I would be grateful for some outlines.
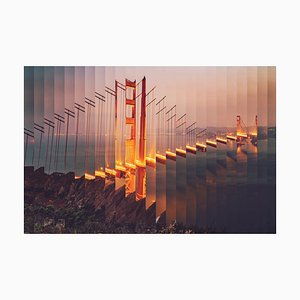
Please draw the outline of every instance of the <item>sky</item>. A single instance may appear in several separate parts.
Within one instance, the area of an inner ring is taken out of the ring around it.
[[[196,121],[198,127],[223,126],[231,127],[236,125],[236,115],[240,114],[245,124],[251,126],[257,114],[260,125],[276,126],[276,67],[24,67],[24,79],[25,87],[24,92],[25,102],[24,111],[26,128],[32,128],[32,119],[37,123],[43,123],[43,116],[53,120],[53,112],[63,115],[65,106],[74,111],[74,102],[84,105],[84,97],[92,98],[95,90],[103,94],[105,85],[114,90],[114,79],[125,84],[125,78],[138,82],[145,76],[148,91],[156,86],[154,93],[157,100],[165,96],[167,109],[176,104],[176,114],[178,118],[186,112],[188,125]]]

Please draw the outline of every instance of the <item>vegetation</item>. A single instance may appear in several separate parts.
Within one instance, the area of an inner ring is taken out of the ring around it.
[[[175,222],[169,226],[165,226],[165,213],[161,216],[157,224],[155,222],[155,205],[151,206],[145,213],[145,199],[138,202],[135,201],[134,195],[124,198],[123,193],[116,191],[112,183],[104,187],[104,182],[85,181],[84,178],[75,181],[73,174],[56,174],[46,175],[41,168],[33,172],[33,169],[25,168],[24,201],[24,232],[27,233],[195,233],[214,232],[214,230],[202,230],[192,227],[186,227],[181,224]]]

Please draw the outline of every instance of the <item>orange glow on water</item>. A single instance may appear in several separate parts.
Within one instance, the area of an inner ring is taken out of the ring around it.
[[[166,159],[167,159],[171,160],[176,161],[176,153],[170,151],[166,151]]]
[[[178,154],[180,156],[186,157],[186,151],[182,149],[176,148],[176,154]]]
[[[200,148],[207,148],[207,146],[203,144],[199,143],[196,143],[196,146]]]
[[[170,151],[166,151],[166,156],[167,158],[171,158],[174,159],[175,158],[176,160],[176,153]]]
[[[257,136],[257,132],[251,132],[250,135],[255,136]]]
[[[100,170],[101,171],[95,171],[95,176],[103,178],[107,177],[105,176],[105,172]]]
[[[237,137],[235,136],[229,135],[225,136],[227,137],[227,139],[236,141],[237,139]]]
[[[125,164],[126,167],[132,169],[136,169],[136,168],[135,164],[134,164],[127,162]]]
[[[238,131],[237,136],[240,137],[247,138],[247,134],[239,132]]]
[[[219,142],[225,144],[227,144],[227,139],[221,138],[222,137],[218,137],[216,138],[217,142]]]
[[[207,140],[206,139],[206,144],[213,147],[217,147],[217,143],[215,141]]]
[[[176,152],[179,152],[183,154],[186,154],[186,151],[181,148],[176,148]],[[188,147],[188,146],[187,145],[187,147]]]
[[[166,157],[165,156],[160,154],[156,154],[156,157],[159,157],[161,159],[166,159]]]
[[[156,160],[155,159],[150,157],[146,157],[146,165],[150,166],[151,167],[155,167],[156,165]]]
[[[196,147],[194,147],[187,145],[186,148],[187,152],[189,152],[195,154],[196,154]]]
[[[84,174],[85,178],[85,179],[90,180],[96,179],[95,178],[95,176],[91,174],[87,173]]]
[[[139,160],[135,160],[135,162],[136,166],[141,167],[145,167],[145,163],[144,163]]]
[[[109,174],[110,175],[115,176],[117,172],[116,171],[116,170],[108,168],[105,168],[105,173]]]
[[[164,164],[166,163],[166,156],[160,154],[156,154],[156,161]]]
[[[116,170],[123,172],[126,172],[126,168],[124,166],[120,165],[116,165]]]

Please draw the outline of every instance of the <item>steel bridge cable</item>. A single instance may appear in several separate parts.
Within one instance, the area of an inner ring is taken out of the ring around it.
[[[58,163],[58,156],[59,152],[60,138],[61,123],[62,122],[58,121],[58,128],[57,143],[56,156],[55,165],[55,169],[57,173]]]
[[[46,151],[45,166],[45,171],[47,167],[48,155],[49,140],[50,138],[50,128],[52,127],[48,126],[47,142]]]
[[[97,166],[99,158],[99,136],[100,130],[99,126],[100,120],[100,99],[98,102],[97,122],[96,138],[96,142],[95,159],[95,166]]]
[[[28,141],[28,135],[26,134],[25,133],[26,137],[25,149],[24,158],[24,164],[26,164],[27,149]]]
[[[90,116],[91,108],[89,104],[88,103],[87,110],[87,123],[86,138],[86,142],[87,140],[86,145],[87,145],[86,148],[87,148],[86,151],[86,157],[85,172],[88,173],[89,159],[89,140],[90,136],[89,138],[90,128]]]
[[[108,163],[110,166],[111,156],[111,151],[110,153],[111,147],[111,136],[110,138],[111,130],[111,93],[109,96],[108,115],[109,113],[108,122]]]
[[[33,150],[32,161],[32,165],[34,165],[34,161],[35,151],[35,138],[33,138]]]
[[[42,131],[40,131],[40,136],[39,147],[38,162],[38,168],[40,164],[40,158],[41,150],[42,136]]]

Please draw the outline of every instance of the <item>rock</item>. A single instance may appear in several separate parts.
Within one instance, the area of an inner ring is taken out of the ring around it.
[[[61,186],[61,187],[57,195],[60,196],[64,193],[64,186]]]
[[[100,178],[93,180],[87,180],[83,177],[75,180],[74,173],[63,174],[59,173],[45,174],[43,168],[33,171],[33,168],[26,167],[24,171],[24,190],[25,204],[27,207],[25,219],[29,225],[25,228],[30,228],[31,232],[85,232],[130,233],[136,232],[141,233],[153,233],[157,231],[168,233],[175,231],[176,227],[165,228],[166,219],[165,212],[161,215],[156,225],[156,205],[154,202],[146,211],[146,199],[136,200],[136,194],[132,193],[125,197],[125,186],[115,190],[115,185],[113,181]],[[53,207],[53,212],[49,215],[49,207],[50,203]],[[80,216],[80,223],[73,221]],[[55,224],[53,219],[57,220],[66,217]]]

